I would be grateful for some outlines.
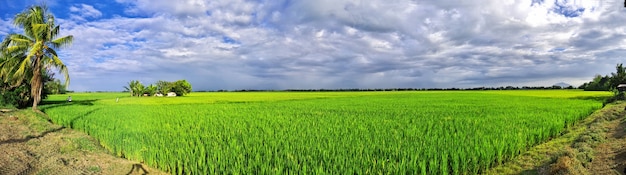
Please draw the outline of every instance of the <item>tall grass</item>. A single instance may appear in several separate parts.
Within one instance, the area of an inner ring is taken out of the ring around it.
[[[531,147],[559,134],[566,127],[585,117],[602,106],[598,101],[566,98],[553,98],[468,92],[340,93],[273,93],[199,93],[195,96],[179,98],[123,98],[117,103],[113,102],[115,94],[82,104],[80,99],[88,100],[90,95],[78,96],[75,104],[51,104],[43,107],[54,122],[84,131],[100,140],[102,145],[119,156],[142,162],[175,174],[292,174],[296,173],[359,174],[477,174],[494,165],[503,163]]]

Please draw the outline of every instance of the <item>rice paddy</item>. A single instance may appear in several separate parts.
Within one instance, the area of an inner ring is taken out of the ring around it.
[[[154,167],[176,174],[399,174],[477,174],[495,165],[503,163],[537,144],[559,135],[563,130],[602,107],[602,102],[597,100],[612,94],[605,92],[590,92],[566,90],[536,91],[434,91],[388,92],[233,92],[193,93],[183,97],[131,97],[126,93],[72,93],[73,102],[65,102],[66,95],[52,95],[41,107],[56,123],[83,131],[97,138],[103,146],[118,156],[142,162]]]

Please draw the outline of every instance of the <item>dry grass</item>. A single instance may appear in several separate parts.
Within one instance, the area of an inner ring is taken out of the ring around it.
[[[621,103],[611,104],[602,109],[597,111],[590,116],[564,132],[564,134],[549,141],[534,147],[513,160],[489,170],[484,174],[613,174],[617,173],[622,166],[626,167],[626,156],[621,164],[613,162],[620,162],[619,153],[624,152],[623,155],[626,155],[626,139],[623,135],[616,134],[618,131],[625,132],[624,121],[619,119],[624,119],[626,103],[622,102]],[[608,161],[602,161],[596,157],[607,157],[602,160],[610,160]],[[612,137],[609,135],[617,135],[617,137]],[[619,142],[620,138],[624,142]]]
[[[133,162],[125,159],[117,158],[109,154],[92,138],[86,134],[49,123],[39,115],[29,110],[16,111],[0,113],[0,174],[34,174],[49,175],[64,174],[68,175],[76,174],[167,174],[157,170],[147,167],[137,162]]]

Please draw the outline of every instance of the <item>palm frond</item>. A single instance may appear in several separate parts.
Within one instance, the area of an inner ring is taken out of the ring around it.
[[[29,44],[33,42],[34,40],[34,39],[24,35],[18,34],[13,34],[9,36],[8,37],[12,44]]]
[[[50,65],[58,69],[59,71],[59,73],[63,74],[65,79],[65,86],[68,86],[69,84],[69,74],[66,65],[59,59],[55,50],[50,48],[47,48],[46,51],[48,53],[44,60],[46,65]]]
[[[48,55],[51,61],[48,63],[52,63],[54,65],[64,64],[58,59],[58,56],[55,50],[51,48],[46,48],[45,52],[48,53],[45,55]]]
[[[47,24],[52,27],[53,26],[54,26],[49,32],[49,40],[55,40],[53,39],[58,37],[57,36],[60,32],[60,27],[59,25],[55,26],[53,25],[55,24]]]
[[[28,70],[30,68],[31,62],[31,60],[28,56],[27,58],[22,60],[19,64],[16,71],[14,72],[14,76],[21,77],[25,74],[26,70]]]
[[[73,41],[73,37],[72,35],[68,35],[68,36],[63,37],[55,39],[56,40],[51,41],[51,45],[55,48],[60,48],[65,47],[71,45]]]
[[[26,59],[30,60],[34,58],[33,57],[34,55],[36,58],[36,54],[41,53],[39,52],[43,52],[39,49],[42,48],[43,44],[42,42],[35,42],[33,46],[31,47],[30,48],[28,52],[27,57]]]
[[[68,87],[70,82],[70,78],[67,67],[64,65],[62,65],[58,67],[59,71],[59,73],[60,73],[64,75],[65,83],[64,82],[65,87]]]
[[[49,28],[50,27],[46,24],[33,24],[32,27],[33,32],[39,34],[36,37],[36,39],[40,40],[45,39],[48,32],[47,31]]]

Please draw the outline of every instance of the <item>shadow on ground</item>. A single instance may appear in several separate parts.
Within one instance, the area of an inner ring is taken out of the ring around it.
[[[577,97],[572,97],[568,99],[586,100],[590,100],[603,103],[604,102],[609,98],[611,97],[603,96],[581,96]]]
[[[41,111],[45,112],[46,109],[50,109],[58,107],[68,106],[75,105],[89,106],[93,106],[95,101],[98,101],[96,100],[78,100],[70,102],[63,100],[53,100],[49,101],[44,101],[39,104],[41,106],[40,109]]]
[[[28,141],[32,139],[35,139],[43,137],[50,133],[57,132],[63,129],[65,129],[65,127],[60,127],[58,128],[46,131],[36,136],[33,136],[29,135],[22,139],[11,139],[3,141],[0,141],[0,145],[6,144],[17,143],[23,143]]]

